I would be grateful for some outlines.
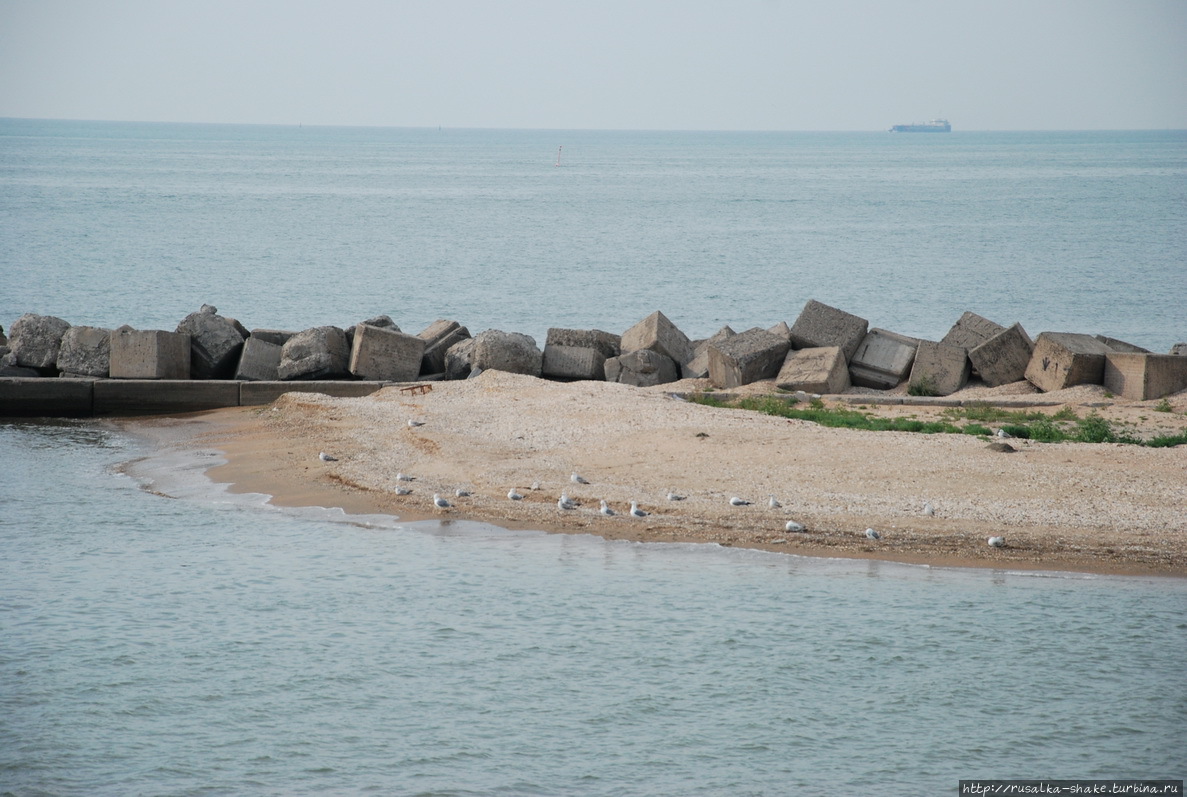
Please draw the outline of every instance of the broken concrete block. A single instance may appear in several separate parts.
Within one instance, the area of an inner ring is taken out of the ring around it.
[[[815,347],[789,351],[776,378],[776,386],[782,389],[800,391],[807,393],[832,394],[842,393],[850,387],[849,372],[843,350],[838,345],[827,347]]]
[[[64,333],[57,360],[57,368],[62,372],[84,377],[107,378],[110,372],[110,330],[87,326],[72,326]]]
[[[618,356],[622,353],[620,336],[599,330],[585,330],[558,328],[549,328],[546,339],[546,346],[551,345],[580,348],[591,348],[597,350],[606,358]]]
[[[1169,353],[1171,356],[1187,356],[1187,343],[1180,342],[1173,345]]]
[[[356,325],[349,364],[349,372],[360,379],[375,381],[407,382],[415,380],[419,374],[426,343],[419,337],[390,329],[364,324]]]
[[[420,374],[438,374],[446,371],[445,362],[446,352],[455,344],[471,337],[468,329],[455,321],[445,320],[438,320],[420,332],[417,336],[425,341],[425,350],[422,359]]]
[[[766,330],[771,333],[785,339],[791,342],[791,330],[789,326],[785,321],[782,321]]]
[[[592,348],[546,344],[543,353],[542,375],[549,378],[571,380],[594,380],[603,381],[605,377],[604,364],[608,358],[598,349]]]
[[[483,370],[497,370],[540,377],[542,370],[543,355],[532,337],[519,333],[487,330],[474,337],[475,342],[471,355],[471,367]]]
[[[807,348],[833,346],[840,346],[845,354],[847,360],[851,359],[867,333],[868,327],[867,320],[814,300],[809,300],[791,329],[791,344],[797,348]]]
[[[283,345],[281,360],[277,370],[280,380],[307,380],[348,378],[350,353],[344,330],[333,326],[323,326],[305,330],[296,334]]]
[[[55,370],[62,339],[71,324],[57,317],[26,313],[14,322],[9,331],[9,350],[15,357],[17,366],[36,369],[40,371],[51,372]]]
[[[679,377],[679,366],[669,357],[650,349],[641,349],[609,359],[604,362],[606,381],[643,387],[648,387],[677,381]]]
[[[1110,352],[1105,357],[1103,384],[1110,392],[1132,400],[1144,400],[1157,399],[1187,389],[1187,357],[1173,354],[1168,355]]]
[[[254,329],[250,331],[249,336],[265,342],[274,344],[282,347],[288,340],[297,333],[294,331],[267,329]]]
[[[1033,343],[1020,324],[1016,324],[1000,332],[969,351],[969,358],[972,366],[980,375],[985,384],[991,387],[1023,380],[1033,349]]]
[[[946,345],[962,347],[966,349],[971,349],[978,346],[1004,331],[1005,327],[971,312],[965,312],[944,337],[940,342]]]
[[[201,311],[188,315],[177,327],[175,332],[189,334],[191,346],[191,377],[197,379],[226,379],[232,376],[242,348],[245,336],[237,322],[217,315],[213,306],[204,305]]]
[[[920,341],[917,347],[908,385],[920,395],[946,396],[959,390],[969,381],[971,367],[966,348],[929,341]]]
[[[692,356],[690,340],[661,312],[657,311],[641,321],[622,334],[620,348],[623,355],[636,351],[646,349],[658,352],[678,363],[688,362]]]
[[[774,378],[778,373],[791,346],[788,340],[760,328],[754,328],[709,345],[709,378],[717,388],[735,387],[764,379]]]
[[[876,328],[869,331],[856,351],[849,361],[850,378],[852,383],[860,386],[884,390],[893,388],[906,378],[914,361],[919,340],[882,329]]]
[[[453,345],[446,351],[445,360],[445,378],[453,380],[466,379],[473,369],[472,356],[474,345],[474,338],[467,338]]]
[[[173,380],[188,379],[190,375],[191,344],[188,334],[155,330],[134,330],[124,326],[110,333],[110,377],[114,379],[156,379]]]
[[[238,381],[279,381],[278,371],[284,345],[275,343],[253,334],[245,341],[234,377]]]
[[[1104,356],[1111,350],[1103,343],[1088,334],[1043,332],[1038,337],[1024,375],[1027,380],[1041,391],[1048,392],[1080,384],[1103,384]]]
[[[682,378],[688,379],[709,377],[709,347],[713,344],[727,339],[737,334],[729,325],[723,327],[710,338],[692,342],[692,358],[688,361],[681,364],[681,370]]]
[[[1099,334],[1094,337],[1107,346],[1112,351],[1127,353],[1150,353],[1148,349],[1113,338]]]

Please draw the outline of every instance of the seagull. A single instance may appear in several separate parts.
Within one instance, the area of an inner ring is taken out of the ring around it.
[[[1014,437],[1010,434],[1003,429],[999,429],[996,434],[997,437],[1004,439]]]
[[[610,508],[606,501],[603,499],[600,503],[600,511],[602,515],[608,516],[612,516],[616,515],[616,512]]]
[[[734,506],[743,506],[750,505],[751,502],[735,496],[730,499],[729,503]]]
[[[782,507],[782,505],[773,495],[769,496],[768,506],[773,509]]]
[[[993,537],[989,537],[987,542],[989,546],[997,548],[1001,548],[1005,547],[1005,538],[1002,536],[995,536]]]
[[[414,481],[415,477],[405,474],[399,471],[395,477],[397,481],[404,481],[409,482]]]
[[[423,421],[412,419],[407,419],[407,427],[412,428],[421,426],[425,425]]]
[[[677,494],[670,490],[669,490],[666,497],[670,501],[681,501],[685,500],[686,496]]]
[[[516,488],[512,488],[507,494],[507,499],[514,501],[518,501],[523,500],[524,496],[518,492]]]
[[[929,502],[925,502],[922,511],[923,515],[928,516],[935,516],[935,509],[933,505]]]
[[[867,528],[865,531],[865,536],[872,540],[880,540],[880,534],[872,528]]]
[[[463,497],[469,497],[472,495],[471,492],[462,488],[457,488],[455,491],[455,496],[460,498]]]
[[[433,496],[434,505],[438,508],[444,509],[452,506],[447,500],[443,498],[438,494],[435,493]]]
[[[412,494],[413,491],[409,488],[405,487],[397,487],[394,494],[404,496]]]
[[[582,484],[590,484],[587,480],[575,472],[573,472],[570,478],[573,483]]]
[[[326,453],[323,451],[318,454],[320,460],[324,462],[329,462],[338,461],[338,458]]]
[[[649,515],[649,513],[641,509],[637,506],[637,502],[633,501],[632,500],[630,513],[632,516],[641,518]]]
[[[531,485],[530,489],[533,491],[537,491],[541,489],[541,484],[537,481]]]
[[[806,527],[802,524],[792,520],[787,522],[784,529],[789,532],[802,532],[806,531]]]
[[[557,503],[559,509],[564,510],[571,510],[576,508],[577,504],[572,501],[567,495],[567,494],[563,492]]]

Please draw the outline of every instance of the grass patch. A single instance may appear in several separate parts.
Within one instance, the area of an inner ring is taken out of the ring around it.
[[[912,381],[908,386],[908,395],[920,397],[932,397],[939,396],[940,394],[932,378],[925,374]]]
[[[1164,398],[1154,407],[1155,411],[1167,413],[1173,412],[1173,408],[1167,398]]]

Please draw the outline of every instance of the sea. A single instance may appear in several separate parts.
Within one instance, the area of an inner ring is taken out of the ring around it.
[[[234,496],[205,476],[218,451],[161,446],[105,421],[0,420],[0,795],[647,795],[953,795],[962,779],[1187,777],[1187,579],[925,566],[797,556],[693,544],[642,544],[454,521],[411,522],[326,508],[276,509],[261,495]],[[439,317],[543,338],[551,326],[621,331],[659,309],[691,337],[793,321],[810,298],[867,318],[871,326],[938,340],[965,310],[1028,330],[1105,334],[1161,353],[1187,338],[1187,131],[954,133],[950,134],[476,130],[197,125],[0,119],[0,326],[29,311],[92,326],[169,329],[206,303],[253,329],[347,325],[384,313],[413,334]]]

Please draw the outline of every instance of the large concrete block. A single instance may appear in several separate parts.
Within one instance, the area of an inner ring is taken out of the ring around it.
[[[784,320],[766,330],[770,333],[786,339],[790,344],[791,340],[791,330],[789,326]]]
[[[532,337],[520,333],[486,330],[474,338],[475,343],[471,353],[471,365],[482,370],[497,370],[540,377],[542,371],[543,355]]]
[[[446,371],[445,360],[447,351],[454,345],[471,337],[469,330],[455,321],[445,320],[438,320],[420,332],[417,336],[425,341],[425,350],[422,357],[421,374],[438,374]]]
[[[398,332],[402,331],[390,316],[383,314],[349,326],[344,331],[348,348],[352,347],[355,333],[359,326],[366,325]]]
[[[791,346],[789,341],[764,329],[754,328],[709,345],[709,378],[717,388],[735,387],[760,380],[773,378],[778,374]]]
[[[270,329],[263,328],[251,330],[250,337],[259,340],[277,345],[282,346],[297,333],[294,331]]]
[[[70,327],[69,323],[60,318],[26,313],[14,322],[9,331],[9,348],[15,359],[18,366],[53,372],[55,368],[63,336]]]
[[[67,330],[63,337],[57,360],[57,368],[64,373],[100,378],[107,378],[110,372],[111,330],[87,326],[73,326]]]
[[[838,345],[828,347],[814,347],[789,351],[776,378],[776,386],[782,389],[824,394],[833,394],[842,393],[850,387],[850,378],[843,350]]]
[[[191,348],[188,334],[155,330],[136,330],[121,328],[112,332],[110,339],[110,376],[114,379],[165,379],[170,380],[189,379]]]
[[[284,346],[253,335],[245,340],[234,379],[244,381],[274,381],[279,379],[278,371]]]
[[[729,325],[723,327],[710,338],[696,341],[692,343],[692,356],[690,360],[680,364],[682,377],[686,379],[697,379],[709,377],[709,347],[714,344],[725,340],[737,334]]]
[[[31,378],[0,378],[0,417],[89,417],[93,414],[92,402],[94,381],[87,379],[51,379],[35,377]]]
[[[95,416],[110,415],[169,414],[238,406],[240,382],[226,380],[187,380],[100,380],[94,382],[94,412]]]
[[[1169,353],[1170,355],[1177,356],[1187,356],[1187,343],[1180,342],[1173,345]]]
[[[600,330],[586,330],[559,328],[550,328],[547,333],[546,340],[546,346],[552,345],[579,348],[589,348],[597,350],[606,358],[618,356],[623,352],[621,348],[621,336]]]
[[[1015,323],[1012,327],[1005,329],[969,351],[969,357],[972,367],[977,370],[985,384],[991,387],[1023,380],[1033,349],[1033,343],[1020,324]]]
[[[971,312],[965,312],[944,337],[940,342],[946,345],[972,349],[982,344],[1004,331],[1005,327]]]
[[[869,331],[849,361],[850,380],[855,385],[878,389],[891,389],[898,385],[909,373],[916,354],[918,339],[877,328]]]
[[[1104,356],[1111,350],[1105,344],[1088,334],[1043,332],[1036,341],[1024,377],[1039,390],[1047,392],[1081,384],[1103,384]]]
[[[1110,337],[1097,334],[1095,338],[1107,346],[1111,351],[1127,353],[1151,353],[1148,349],[1123,341]]]
[[[1187,389],[1187,357],[1171,354],[1167,355],[1111,352],[1106,354],[1103,376],[1104,386],[1113,393],[1132,400],[1143,400],[1156,399]]]
[[[604,364],[607,358],[601,351],[591,348],[546,344],[543,353],[542,375],[548,378],[570,380],[605,380]]]
[[[909,380],[909,387],[921,393],[939,396],[946,396],[959,390],[968,382],[971,369],[967,348],[929,341],[919,341]]]
[[[605,364],[606,381],[644,387],[648,387],[677,381],[679,377],[679,366],[671,358],[650,349],[640,349],[620,356],[606,359]]]
[[[245,406],[253,406],[271,403],[285,393],[316,393],[336,397],[358,397],[370,395],[382,389],[386,383],[369,381],[334,381],[324,380],[311,382],[275,381],[243,382],[240,386],[240,405]]]
[[[216,308],[205,304],[200,312],[189,314],[178,326],[175,332],[189,334],[191,347],[191,376],[196,379],[225,379],[233,376],[245,338],[244,332],[237,321],[217,315]]]
[[[851,359],[865,337],[868,329],[868,320],[810,299],[791,328],[791,343],[797,348],[808,348],[834,346],[839,346],[845,354],[847,360]]]
[[[296,334],[284,344],[278,372],[279,379],[287,381],[294,380],[337,379],[349,377],[350,350],[343,330],[331,325],[308,329]]]
[[[451,346],[446,352],[445,359],[445,375],[446,379],[456,380],[465,379],[469,376],[473,369],[473,351],[475,343],[475,338],[467,338]]]
[[[354,334],[349,367],[350,373],[361,379],[370,380],[403,382],[415,380],[420,372],[426,342],[419,337],[388,329],[363,324],[357,326]]]
[[[636,351],[647,349],[662,354],[678,363],[684,363],[692,358],[691,345],[687,336],[672,323],[662,312],[657,311],[623,333],[620,346],[623,355]]]

